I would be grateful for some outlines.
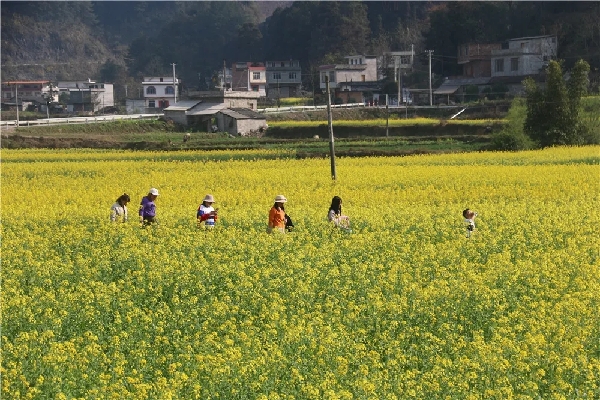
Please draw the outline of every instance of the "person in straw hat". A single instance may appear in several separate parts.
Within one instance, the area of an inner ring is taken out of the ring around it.
[[[275,198],[274,204],[269,213],[269,217],[267,231],[268,233],[277,232],[285,233],[286,225],[289,226],[289,224],[286,224],[288,216],[286,215],[284,205],[288,200],[282,195],[277,195]]]
[[[203,226],[206,228],[213,228],[218,217],[218,209],[213,208],[213,204],[215,201],[213,195],[207,194],[204,198],[197,211],[197,226],[199,227]]]

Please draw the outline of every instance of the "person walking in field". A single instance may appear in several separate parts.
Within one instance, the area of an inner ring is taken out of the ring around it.
[[[111,207],[110,212],[110,220],[113,222],[127,222],[128,218],[128,214],[127,205],[130,201],[129,194],[123,193],[116,201]]]
[[[350,225],[350,218],[347,216],[342,214],[342,199],[338,196],[334,196],[331,203],[328,214],[328,221],[332,223],[336,227],[346,231],[351,232]]]
[[[157,223],[156,214],[156,206],[155,201],[159,194],[158,190],[155,188],[151,188],[147,196],[145,196],[142,198],[139,210],[140,223],[144,226],[153,225],[151,224]]]
[[[475,228],[475,224],[474,220],[478,213],[471,210],[467,208],[463,212],[464,221],[466,225],[467,234],[466,235],[467,238],[470,238],[472,233],[473,232]]]
[[[273,207],[270,209],[268,222],[267,233],[278,232],[285,233],[286,229],[290,230],[294,227],[290,217],[285,213],[284,203],[288,200],[282,195],[277,195]]]
[[[207,194],[204,198],[197,211],[197,227],[214,228],[218,216],[218,209],[213,208],[214,198],[211,194]]]

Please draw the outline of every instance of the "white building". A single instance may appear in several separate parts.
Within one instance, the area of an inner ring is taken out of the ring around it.
[[[553,35],[544,35],[546,36],[526,37],[511,39],[507,42],[503,43],[501,49],[495,49],[491,51],[491,77],[519,76],[536,75],[541,73],[549,61],[556,58],[557,54],[557,38]]]
[[[339,64],[323,65],[319,67],[320,75],[320,88],[325,90],[326,86],[325,79],[329,75],[329,81],[330,89],[338,89],[339,83],[350,82],[374,82],[378,80],[377,56],[372,56],[356,55],[344,57],[347,61],[347,64]]]
[[[71,81],[61,81],[57,82],[57,89],[59,93],[69,93],[69,101],[67,107],[67,111],[71,112],[84,111],[96,112],[107,107],[114,107],[114,89],[113,84],[107,83],[102,83],[87,79],[89,80]]]
[[[168,107],[176,102],[176,98],[179,99],[178,86],[180,82],[178,78],[174,80],[172,76],[170,77],[145,77],[142,83],[144,94],[146,109],[155,109],[154,111],[160,111]]]

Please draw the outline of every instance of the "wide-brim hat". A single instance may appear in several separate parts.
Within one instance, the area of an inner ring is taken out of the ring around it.
[[[159,194],[158,190],[155,188],[151,188],[149,192],[151,195],[155,195],[158,196]]]
[[[207,194],[203,200],[203,202],[209,202],[214,203],[215,201],[213,195],[209,194]]]
[[[287,198],[286,200],[285,196],[281,195],[277,195],[275,198],[275,203],[283,203],[287,202]]]

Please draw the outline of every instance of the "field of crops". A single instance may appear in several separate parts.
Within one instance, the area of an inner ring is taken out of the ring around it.
[[[2,399],[596,399],[600,398],[600,146],[515,153],[476,153],[384,158],[337,158],[337,182],[331,180],[329,159],[296,160],[277,150],[224,152],[142,152],[71,150],[2,150]],[[287,196],[286,210],[296,224],[295,231],[284,235],[265,234],[269,209],[276,194]],[[220,224],[212,231],[197,230],[195,220],[197,206],[207,192],[216,196]],[[144,229],[137,224],[137,206],[150,187],[158,187],[157,213],[161,225]],[[336,230],[325,221],[332,195],[343,197],[344,213],[352,218],[352,234]],[[124,190],[132,196],[129,224],[109,224],[109,208]],[[461,212],[466,206],[478,211],[476,232],[467,240]]]

